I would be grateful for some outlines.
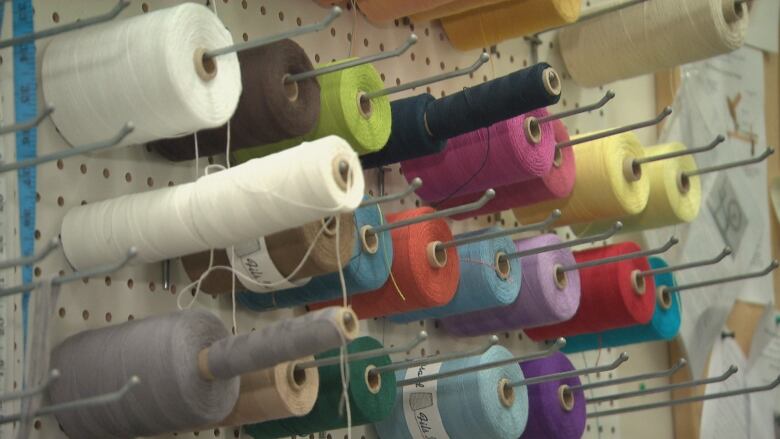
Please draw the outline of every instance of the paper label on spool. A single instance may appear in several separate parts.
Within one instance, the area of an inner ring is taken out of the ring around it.
[[[264,293],[303,286],[309,282],[312,278],[299,279],[292,282],[282,280],[286,277],[280,273],[273,262],[267,248],[264,237],[260,237],[254,241],[243,243],[234,247],[233,254],[227,249],[228,256],[231,260],[232,267],[238,272],[258,282],[265,283],[274,283],[274,287],[263,287],[259,285],[248,282],[241,282],[250,291],[258,293]],[[235,255],[236,260],[232,260]]]
[[[408,429],[413,439],[449,439],[442,422],[438,406],[437,389],[437,380],[408,385],[403,387],[403,395],[402,399],[404,414]],[[438,373],[442,363],[437,363],[408,369],[405,376],[406,379],[420,377]]]

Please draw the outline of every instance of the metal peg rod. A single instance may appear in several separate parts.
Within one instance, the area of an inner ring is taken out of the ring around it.
[[[605,381],[599,381],[570,387],[571,391],[580,390],[584,391],[597,388],[622,384],[626,383],[670,376],[674,374],[679,370],[687,365],[687,360],[684,358],[680,358],[674,366],[667,370],[619,378]]]
[[[662,121],[672,113],[671,107],[667,107],[657,116],[650,120],[628,125],[610,130],[605,131],[586,136],[580,137],[569,141],[556,144],[557,148],[567,147],[592,141],[639,129],[656,125]]]
[[[664,245],[658,248],[615,256],[601,259],[593,260],[561,267],[561,270],[564,272],[603,265],[638,258],[662,254],[678,243],[679,241],[676,237],[672,236]]]
[[[451,208],[434,212],[416,217],[392,223],[383,224],[369,229],[372,233],[376,234],[387,231],[427,221],[473,211],[481,208],[488,202],[495,197],[495,191],[489,188],[478,201]]]
[[[413,45],[419,40],[415,34],[411,34],[402,46],[392,51],[384,52],[347,61],[328,65],[323,67],[316,68],[312,70],[288,76],[285,79],[284,83],[296,82],[310,78],[354,67],[361,65],[375,62],[390,58],[397,57],[407,51]]]
[[[0,269],[4,269],[19,266],[31,265],[43,259],[47,256],[54,250],[60,247],[61,243],[59,238],[55,237],[49,241],[45,248],[38,253],[32,256],[17,258],[12,260],[0,261]]]
[[[479,371],[502,366],[509,364],[522,362],[547,357],[557,352],[565,346],[566,342],[564,338],[558,338],[557,341],[545,350],[529,354],[478,365],[476,365],[446,372],[440,372],[435,374],[424,376],[411,378],[397,381],[397,386],[399,387],[421,383]]]
[[[554,223],[561,215],[561,211],[558,209],[554,209],[544,221],[526,226],[521,226],[514,228],[485,233],[458,239],[454,239],[450,241],[439,244],[437,248],[444,249],[452,247],[456,247],[487,240],[520,233],[545,229]]]
[[[682,156],[700,153],[712,150],[718,145],[725,141],[725,136],[719,135],[709,144],[702,147],[682,150],[654,156],[646,156],[641,158],[633,159],[633,164],[640,165],[653,162],[665,160]]]
[[[368,199],[362,202],[359,207],[365,207],[369,206],[393,201],[404,198],[423,185],[422,179],[416,176],[407,187],[401,192],[394,194],[379,196]]]
[[[574,25],[605,15],[642,3],[649,0],[633,0],[622,3],[599,10],[590,14],[584,15],[582,16],[574,23],[557,26],[552,28],[543,30],[536,34],[537,37],[540,34],[562,29],[563,28]]]
[[[596,103],[589,105],[558,113],[539,118],[537,119],[539,124],[546,123],[555,120],[569,117],[602,108],[607,103],[616,96],[614,90],[608,90],[604,96]]]
[[[242,51],[270,44],[275,42],[309,33],[317,32],[329,26],[335,19],[341,15],[342,10],[338,5],[331,8],[329,15],[326,18],[319,22],[270,36],[258,38],[250,41],[237,43],[232,45],[208,51],[204,54],[204,57],[211,58],[230,53]]]
[[[692,387],[725,381],[731,376],[738,371],[737,367],[732,365],[720,376],[697,380],[644,389],[590,398],[587,400],[587,404],[593,404],[620,399],[630,398],[679,389]]]
[[[405,345],[389,348],[381,348],[368,351],[353,353],[349,353],[345,355],[345,361],[349,362],[367,359],[402,352],[406,352],[412,349],[427,339],[428,335],[426,331],[420,331],[415,339]],[[296,364],[295,369],[299,370],[316,367],[321,367],[339,364],[342,360],[341,356],[335,356],[303,362]]]
[[[711,259],[687,263],[674,266],[670,266],[644,271],[639,274],[642,276],[652,276],[694,268],[716,264],[732,253],[731,247],[726,246],[719,255]]]
[[[496,335],[492,335],[486,345],[472,350],[461,352],[452,352],[444,354],[433,355],[412,359],[405,360],[387,365],[373,368],[368,372],[371,374],[379,374],[387,372],[406,369],[430,364],[437,363],[475,356],[481,355],[500,341]]]
[[[724,170],[732,168],[744,166],[761,162],[774,153],[774,149],[768,147],[760,156],[753,158],[735,162],[704,168],[700,168],[696,170],[682,173],[682,177],[690,177]]]
[[[66,149],[53,153],[19,161],[0,165],[0,173],[33,166],[73,156],[80,155],[95,151],[112,147],[119,143],[134,130],[133,124],[128,121],[115,136],[110,139],[89,144]]]
[[[490,56],[487,52],[483,52],[473,64],[465,69],[457,69],[453,71],[414,81],[404,84],[367,93],[363,97],[363,99],[372,99],[379,97],[397,93],[430,84],[473,73],[489,60]]]
[[[42,112],[33,118],[23,122],[2,127],[0,127],[0,135],[3,135],[21,131],[25,131],[38,126],[41,122],[53,113],[54,107],[49,103]]]
[[[56,27],[24,35],[0,41],[0,49],[25,43],[40,39],[57,35],[112,20],[131,3],[125,0],[119,0],[112,10],[104,14]]]
[[[593,412],[589,412],[586,417],[591,418],[614,415],[671,406],[689,403],[709,400],[721,398],[771,390],[780,385],[780,375],[775,380],[765,385],[744,388],[735,390],[684,398],[675,400],[664,401],[603,411]]]
[[[520,380],[510,384],[512,387],[527,386],[546,382],[555,381],[577,376],[614,370],[630,358],[627,352],[622,352],[612,363],[602,366],[580,369],[552,374],[539,376]]]
[[[680,291],[704,287],[725,283],[733,282],[753,278],[765,276],[776,269],[780,265],[777,260],[773,260],[768,267],[760,271],[756,272],[739,275],[695,283],[690,284],[667,287],[668,292]]]
[[[1,394],[0,395],[0,403],[13,400],[24,399],[43,393],[53,381],[57,380],[60,376],[60,372],[56,369],[52,369],[49,374],[45,382],[38,386],[25,390]]]
[[[508,259],[522,258],[523,257],[547,252],[565,248],[570,248],[579,245],[592,243],[608,239],[621,230],[623,226],[622,222],[616,221],[614,225],[607,231],[600,234],[559,243],[518,252],[506,255]]]

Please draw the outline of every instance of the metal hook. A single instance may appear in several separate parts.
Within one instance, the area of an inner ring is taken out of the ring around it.
[[[740,395],[757,392],[761,392],[771,390],[780,385],[780,375],[775,380],[765,385],[744,388],[735,390],[684,398],[675,400],[664,401],[652,403],[597,412],[588,412],[586,417],[591,418],[614,415],[663,407],[672,406],[689,403]]]
[[[375,234],[427,221],[451,216],[476,210],[481,208],[496,196],[494,189],[488,189],[478,201],[451,208],[434,212],[416,217],[392,223],[387,223],[368,229],[371,233]]]
[[[423,185],[422,179],[416,176],[407,187],[401,192],[394,194],[387,195],[375,197],[368,199],[362,202],[359,207],[365,207],[369,206],[393,201],[404,198]]]
[[[483,52],[475,63],[465,69],[457,69],[453,71],[414,81],[393,87],[383,89],[370,92],[365,94],[361,99],[371,99],[396,93],[438,82],[456,77],[463,76],[474,72],[477,70],[491,58],[487,52]]]
[[[672,113],[671,107],[666,107],[659,115],[654,118],[647,121],[637,123],[597,133],[590,135],[577,138],[569,141],[556,144],[557,148],[567,147],[592,141],[603,138],[612,136],[626,132],[635,130],[656,125],[662,121]]]
[[[23,122],[2,127],[0,127],[0,135],[4,135],[16,132],[22,131],[26,131],[32,128],[36,127],[45,119],[53,113],[54,107],[50,104],[48,104],[41,113],[33,118]]]
[[[37,254],[31,256],[18,258],[6,261],[0,261],[0,269],[4,269],[19,266],[30,265],[42,260],[61,245],[60,239],[56,237],[51,239],[44,249],[43,249]]]
[[[135,386],[141,383],[141,379],[134,375],[118,391],[59,404],[42,407],[29,417],[36,417],[95,406],[111,404],[121,399]],[[21,420],[21,413],[7,416],[0,416],[0,424],[4,424]]]
[[[426,331],[420,331],[415,339],[405,345],[389,348],[381,348],[368,351],[353,353],[349,353],[344,356],[344,361],[349,362],[367,359],[402,352],[406,352],[412,349],[427,339],[428,335]],[[299,370],[316,367],[321,367],[339,364],[342,360],[341,356],[333,356],[299,363],[295,365],[295,369]]]
[[[538,376],[517,381],[510,384],[511,387],[526,386],[547,382],[555,381],[577,376],[614,370],[630,358],[627,352],[622,352],[612,363],[607,365],[581,369],[577,369],[570,371],[546,375]]]
[[[9,47],[56,35],[112,20],[114,18],[131,3],[126,0],[119,0],[112,10],[102,15],[97,16],[56,27],[4,40],[0,41],[0,49]]]
[[[711,143],[705,146],[691,149],[685,149],[655,156],[646,156],[641,158],[633,159],[633,164],[640,165],[653,162],[665,160],[682,156],[705,152],[713,149],[718,145],[725,141],[725,137],[719,134]]]
[[[587,400],[587,404],[591,404],[646,395],[679,389],[720,382],[723,382],[738,371],[737,366],[732,365],[720,376],[667,385],[658,387],[620,393],[590,398]]]
[[[466,367],[460,369],[423,376],[396,381],[398,387],[442,379],[467,373],[476,372],[509,364],[522,362],[547,357],[557,352],[567,344],[564,338],[558,338],[557,341],[545,350],[529,354],[513,357],[508,359],[498,360],[493,362]]]
[[[685,285],[681,285],[666,287],[666,290],[670,292],[679,291],[704,287],[719,284],[726,283],[764,276],[775,270],[780,264],[777,260],[773,260],[768,267],[760,271],[756,272],[739,275],[695,283]]]
[[[85,154],[94,151],[113,147],[119,143],[134,130],[134,126],[131,122],[127,122],[115,136],[110,139],[59,151],[49,154],[19,161],[0,165],[0,173],[33,166],[77,155]]]
[[[53,381],[57,380],[60,376],[60,372],[56,369],[52,369],[49,374],[49,375],[44,383],[31,389],[8,393],[0,394],[0,403],[20,399],[28,398],[44,392]]]
[[[270,44],[275,42],[309,33],[317,32],[325,28],[332,23],[335,19],[341,15],[342,9],[337,6],[333,6],[329,14],[326,18],[319,22],[270,36],[258,38],[251,41],[237,43],[232,45],[208,51],[204,53],[204,58],[211,58],[235,52],[238,52]]]
[[[437,247],[441,249],[446,249],[452,247],[456,247],[487,240],[520,233],[545,229],[555,222],[562,214],[559,209],[554,209],[544,221],[537,223],[519,227],[480,234],[463,238],[456,239],[446,242],[438,244]]]
[[[753,158],[735,162],[704,168],[700,168],[696,170],[684,172],[682,174],[683,178],[711,173],[736,167],[744,166],[761,162],[774,153],[774,148],[767,148],[760,156]]]
[[[313,69],[309,71],[287,76],[284,81],[285,83],[296,82],[310,78],[354,67],[361,65],[375,62],[394,57],[398,57],[409,49],[413,45],[417,43],[418,38],[413,32],[402,46],[392,51],[380,53],[330,65]]]
[[[676,237],[672,236],[663,246],[658,248],[620,255],[601,259],[593,260],[561,267],[561,270],[564,272],[586,268],[613,263],[638,258],[657,255],[665,252],[678,243],[679,241]]]
[[[543,117],[537,119],[539,124],[546,123],[555,120],[569,117],[575,115],[592,111],[601,108],[612,99],[616,96],[614,90],[608,90],[606,93],[597,103],[554,114]]]
[[[680,369],[687,365],[687,360],[684,358],[680,358],[677,363],[669,369],[663,371],[631,376],[604,381],[598,381],[569,387],[573,391],[578,389],[584,391],[601,387],[617,385],[626,383],[670,376],[676,373]]]
[[[621,230],[623,226],[622,222],[616,221],[614,225],[609,230],[599,234],[587,237],[536,248],[518,252],[506,255],[506,258],[513,259],[556,250],[564,248],[568,248],[583,244],[587,244],[608,239]]]
[[[675,266],[670,266],[644,271],[639,274],[642,276],[652,276],[694,268],[716,264],[733,252],[730,247],[726,246],[719,255],[712,259],[682,264]]]
[[[498,343],[499,339],[496,335],[492,335],[486,345],[469,351],[457,352],[453,352],[445,354],[432,355],[418,358],[405,360],[387,365],[373,368],[369,372],[369,374],[377,374],[416,367],[436,363],[475,356],[484,354],[487,350]]]
[[[52,284],[60,285],[78,280],[84,278],[103,276],[114,272],[120,269],[129,263],[137,255],[137,251],[133,246],[127,253],[123,260],[117,263],[97,267],[86,271],[80,272],[79,271],[56,277],[51,280]],[[0,289],[0,298],[12,295],[31,291],[41,286],[44,283],[40,281],[27,284],[24,284],[4,289]]]

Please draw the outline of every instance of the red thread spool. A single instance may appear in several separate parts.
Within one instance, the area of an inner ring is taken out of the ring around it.
[[[391,231],[394,253],[391,268],[391,276],[381,288],[373,291],[351,296],[351,306],[360,319],[374,318],[426,308],[443,306],[451,301],[456,291],[460,275],[460,270],[457,250],[453,247],[443,250],[437,250],[434,243],[450,241],[453,237],[449,226],[442,218],[395,229]],[[391,223],[431,213],[435,210],[427,206],[387,215],[387,220]],[[312,310],[342,304],[341,299],[308,306]],[[399,288],[406,300],[402,299]]]
[[[611,329],[648,323],[651,319],[655,308],[655,286],[652,276],[640,277],[639,273],[650,269],[647,257],[642,257],[610,264],[580,269],[581,289],[581,296],[579,308],[573,318],[567,321],[553,325],[529,329],[524,332],[535,341],[539,341],[582,334],[599,332]],[[573,252],[577,263],[606,258],[641,251],[640,247],[631,241],[582,251]]]

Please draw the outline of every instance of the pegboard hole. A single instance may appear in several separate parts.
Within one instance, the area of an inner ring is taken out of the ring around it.
[[[242,38],[244,42],[247,42],[249,38],[248,34],[245,31],[242,35]]]
[[[284,14],[281,10],[278,14],[278,17],[280,21],[284,21]]]
[[[59,23],[60,19],[58,12],[54,12],[52,15],[52,21],[55,23]]]
[[[266,15],[266,10],[265,6],[261,6],[260,11],[261,15]]]
[[[106,276],[105,278],[105,282],[106,286],[110,286],[112,282],[112,280],[110,276]]]
[[[62,196],[58,196],[57,201],[58,206],[62,207],[63,205],[64,207],[64,198]]]
[[[154,185],[154,181],[152,177],[151,176],[147,178],[147,184],[149,187],[153,187]]]
[[[383,43],[380,43],[379,47],[380,51],[384,52],[385,48]]]
[[[149,10],[149,5],[145,2],[143,2],[141,6],[142,12],[147,13]]]
[[[34,238],[37,240],[39,240],[41,236],[41,232],[39,230],[35,230],[34,234]]]
[[[220,435],[220,430],[218,429],[214,429],[214,433],[213,431],[215,437],[219,437]]]
[[[133,279],[128,279],[126,284],[127,284],[128,289],[132,289],[134,285],[134,283]]]
[[[330,31],[332,37],[335,37],[336,35],[336,31],[334,27],[332,27]]]
[[[83,164],[83,162],[80,166],[80,170],[82,174],[86,174],[87,172],[87,168],[86,164]]]
[[[64,163],[62,159],[58,160],[57,159],[56,165],[59,170],[62,170],[64,167]]]
[[[246,9],[248,8],[248,4],[246,0],[242,0],[241,4],[243,9],[247,10]]]
[[[109,312],[108,311],[105,315],[105,321],[107,322],[111,322],[112,320],[112,314]]]
[[[42,426],[41,421],[39,420],[35,420],[34,425],[34,429],[36,430],[40,430]]]
[[[366,38],[364,38],[363,42],[365,47],[368,47],[369,43],[369,40]]]
[[[129,314],[127,320],[130,321],[134,320],[135,318],[133,314]]]
[[[104,168],[102,172],[103,175],[106,179],[110,177],[110,173],[109,169],[105,168]]]
[[[42,271],[40,267],[35,267],[34,270],[34,275],[39,278],[42,273]]]
[[[319,63],[320,62],[320,58],[319,54],[315,54],[314,59],[315,57],[315,62]]]
[[[40,193],[36,192],[36,202],[40,202],[41,201],[41,197]]]
[[[58,311],[58,314],[60,318],[64,318],[66,315],[66,310],[64,307],[60,307]]]
[[[148,286],[150,291],[153,292],[155,291],[156,287],[155,283],[154,282],[150,282]]]
[[[83,320],[88,320],[90,315],[89,311],[85,309],[84,311],[83,309],[82,316]]]

